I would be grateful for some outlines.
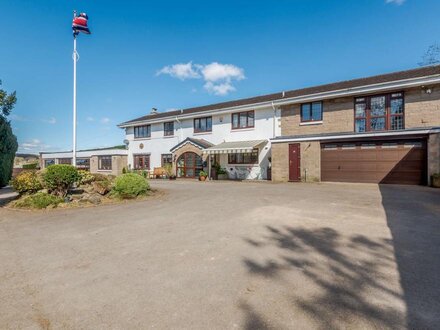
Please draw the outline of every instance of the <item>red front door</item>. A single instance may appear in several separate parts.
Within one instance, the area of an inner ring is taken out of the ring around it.
[[[289,144],[289,181],[300,181],[301,176],[300,161],[300,146],[299,142],[294,144]]]

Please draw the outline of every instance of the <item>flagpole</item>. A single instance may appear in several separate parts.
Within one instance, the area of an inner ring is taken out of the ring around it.
[[[76,135],[76,126],[77,122],[76,105],[76,64],[77,60],[76,41],[76,33],[74,33],[73,36],[74,37],[73,44],[73,98],[73,150],[72,161],[72,165],[76,167],[76,144],[77,140]],[[76,15],[76,11],[74,11],[74,18]]]

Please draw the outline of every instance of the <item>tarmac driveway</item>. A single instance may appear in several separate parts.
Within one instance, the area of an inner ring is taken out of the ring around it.
[[[25,212],[0,209],[0,328],[126,329],[130,328],[191,329],[338,328],[437,328],[440,322],[440,190],[423,187],[344,184],[284,184],[220,182],[204,183],[183,181],[156,181],[151,185],[167,191],[164,196],[147,201],[74,210],[57,210],[50,212]]]

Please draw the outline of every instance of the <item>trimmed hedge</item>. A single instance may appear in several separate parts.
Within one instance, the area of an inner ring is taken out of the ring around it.
[[[142,176],[138,174],[134,173],[127,173],[119,176],[115,179],[114,184],[112,190],[112,195],[122,198],[126,199],[130,198],[134,198],[138,196],[146,194],[146,193],[150,188],[148,181]]]
[[[76,182],[80,179],[80,177],[77,170],[74,166],[65,164],[56,164],[48,167],[45,171],[43,175],[43,179],[45,187],[53,194],[64,198],[67,194],[69,188]]]

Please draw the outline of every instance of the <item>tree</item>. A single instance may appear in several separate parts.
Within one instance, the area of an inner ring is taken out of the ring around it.
[[[440,46],[439,44],[435,44],[430,46],[429,46],[428,50],[425,53],[422,58],[422,61],[418,64],[421,66],[427,66],[436,64],[440,64]]]
[[[13,133],[10,123],[7,119],[15,105],[17,100],[15,91],[9,94],[4,90],[0,88],[0,187],[7,185],[12,175],[13,163],[18,146],[16,137]],[[0,81],[0,87],[1,85],[1,79]]]

